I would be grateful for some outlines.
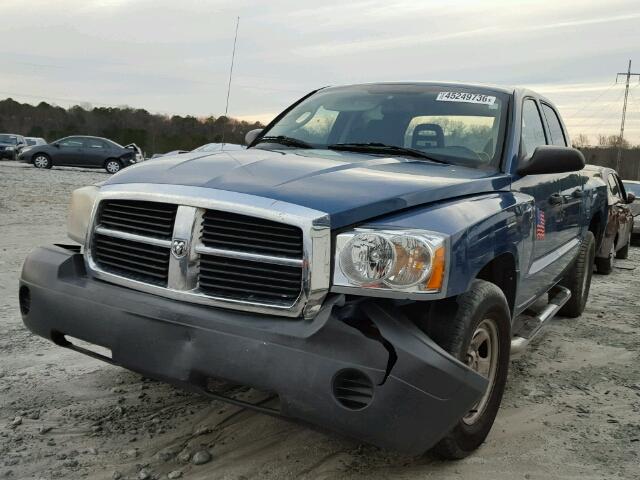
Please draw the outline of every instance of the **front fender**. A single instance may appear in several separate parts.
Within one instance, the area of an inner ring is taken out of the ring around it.
[[[379,228],[416,228],[440,232],[450,236],[450,250],[449,256],[450,266],[445,296],[450,297],[467,291],[471,282],[485,265],[498,256],[507,253],[513,256],[518,273],[521,265],[526,265],[532,254],[533,240],[533,200],[530,196],[516,192],[497,192],[478,196],[460,198],[411,210],[367,223],[366,227]]]

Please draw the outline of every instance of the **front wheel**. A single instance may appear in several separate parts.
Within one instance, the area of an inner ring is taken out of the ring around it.
[[[46,155],[42,154],[39,154],[34,157],[33,162],[33,163],[36,168],[45,169],[51,168],[51,162],[50,158]]]
[[[122,167],[121,163],[117,160],[113,159],[110,159],[105,162],[105,170],[109,173],[114,174],[118,172]]]
[[[501,402],[507,378],[509,363],[511,331],[510,311],[504,293],[495,284],[482,280],[474,280],[469,290],[458,297],[455,302],[446,302],[435,306],[431,312],[427,330],[430,337],[442,348],[488,380],[487,389],[476,405],[460,419],[450,432],[432,449],[434,453],[445,459],[460,459],[466,457],[484,442],[493,424]]]

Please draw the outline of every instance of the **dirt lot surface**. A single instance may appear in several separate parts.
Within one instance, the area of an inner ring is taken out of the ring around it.
[[[431,457],[411,458],[384,451],[343,438],[188,393],[56,346],[29,333],[23,326],[18,309],[17,284],[23,258],[36,246],[66,240],[65,223],[67,202],[72,189],[106,179],[106,173],[87,170],[58,169],[41,171],[14,162],[0,162],[0,467],[0,478],[35,478],[148,479],[152,478],[225,479],[265,478],[362,479],[392,478],[409,479],[591,479],[640,478],[640,276],[635,266],[640,260],[640,249],[632,249],[630,260],[618,262],[612,276],[595,276],[587,311],[580,319],[557,318],[524,356],[512,362],[508,387],[498,419],[485,445],[471,457],[459,462],[441,462]]]

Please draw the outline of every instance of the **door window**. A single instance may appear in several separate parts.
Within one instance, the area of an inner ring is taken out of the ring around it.
[[[521,155],[524,157],[530,157],[538,146],[546,145],[547,143],[543,125],[538,108],[534,100],[530,99],[526,99],[523,104],[522,123],[521,146]]]
[[[542,109],[548,125],[549,129],[551,144],[559,146],[567,146],[566,139],[558,116],[556,112],[550,106],[543,103],[542,105]]]
[[[96,151],[103,150],[107,147],[106,146],[103,141],[102,141],[98,139],[85,139],[85,147]]]
[[[617,199],[621,200],[621,195],[619,186],[613,174],[609,174],[608,177],[609,190],[611,195]]]
[[[82,139],[75,137],[70,137],[59,142],[59,145],[63,147],[74,148],[79,148],[83,146],[83,144]]]

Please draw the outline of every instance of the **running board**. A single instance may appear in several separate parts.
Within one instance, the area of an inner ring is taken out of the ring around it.
[[[567,288],[560,286],[556,286],[552,291],[556,293],[549,301],[549,302],[532,320],[535,326],[523,336],[513,336],[511,343],[511,356],[516,356],[520,354],[526,349],[529,344],[541,330],[546,323],[558,313],[558,312],[571,297],[571,292]]]

